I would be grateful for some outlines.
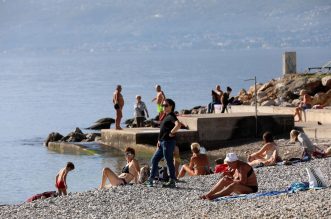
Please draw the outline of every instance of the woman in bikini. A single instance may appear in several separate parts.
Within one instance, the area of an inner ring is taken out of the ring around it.
[[[99,185],[99,189],[106,188],[104,187],[114,186],[125,185],[129,183],[134,180],[135,184],[136,183],[138,182],[139,174],[140,169],[138,161],[134,158],[135,156],[135,151],[132,147],[127,147],[125,150],[125,155],[127,162],[126,166],[122,169],[122,172],[118,175],[117,175],[109,168],[104,168],[102,172],[102,181],[100,187]],[[107,178],[110,182],[110,185],[106,185],[106,182]]]
[[[263,135],[264,144],[260,150],[248,156],[247,160],[249,165],[253,166],[257,166],[259,165],[264,166],[273,165],[277,162],[281,161],[281,159],[278,152],[278,147],[274,141],[273,142],[273,137],[271,133],[266,131]]]
[[[228,153],[224,161],[228,164],[229,169],[224,173],[222,178],[214,185],[210,191],[199,197],[202,199],[206,199],[211,200],[220,197],[225,196],[229,196],[233,193],[238,194],[245,194],[254,193],[258,191],[258,185],[256,175],[252,167],[246,163],[239,160],[235,153]]]
[[[181,169],[179,173],[178,178],[184,177],[187,172],[189,176],[204,175],[208,174],[209,172],[210,167],[207,155],[205,154],[201,154],[200,151],[200,145],[197,143],[192,143],[191,145],[191,149],[193,153],[189,164],[184,164]]]

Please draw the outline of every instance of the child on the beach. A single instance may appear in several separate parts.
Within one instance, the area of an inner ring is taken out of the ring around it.
[[[56,181],[55,185],[58,190],[58,194],[61,195],[67,195],[67,184],[66,179],[68,172],[75,169],[74,164],[72,162],[68,162],[66,166],[62,169],[60,170],[56,177]]]

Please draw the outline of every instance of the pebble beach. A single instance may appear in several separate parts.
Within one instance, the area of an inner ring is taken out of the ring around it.
[[[177,189],[163,188],[158,183],[153,189],[139,184],[115,187],[101,190],[95,189],[85,192],[71,193],[67,196],[50,198],[17,205],[6,205],[0,207],[0,218],[331,218],[331,187],[319,190],[311,190],[294,193],[248,199],[240,199],[213,201],[202,200],[198,197],[206,192],[220,179],[221,175],[217,174],[207,175],[207,176],[185,177],[177,184]],[[326,182],[330,185],[331,174],[330,170],[331,164],[331,158],[324,158],[291,165],[280,165],[258,168],[254,168],[257,174],[260,192],[284,190],[294,182],[308,182],[308,177],[305,167],[319,168],[324,175]],[[252,150],[259,147],[260,143],[254,143],[243,146],[215,151],[208,153],[218,153],[222,154],[223,150],[231,150],[245,152],[248,148]],[[295,145],[284,148],[284,153],[295,151]],[[286,144],[286,140],[277,140],[278,145]]]

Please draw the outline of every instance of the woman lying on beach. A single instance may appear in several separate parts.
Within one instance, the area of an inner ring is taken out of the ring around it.
[[[258,191],[258,186],[256,176],[254,171],[252,167],[245,162],[239,161],[235,153],[228,153],[224,161],[228,164],[229,169],[224,173],[222,178],[217,182],[209,192],[199,197],[205,199],[211,200],[219,197],[232,195],[232,193],[241,194],[245,194],[254,193]]]
[[[271,133],[266,131],[263,135],[264,144],[260,150],[248,156],[247,160],[249,165],[254,166],[262,165],[263,166],[273,165],[281,160],[278,153],[278,147],[274,141],[273,142],[273,137]]]
[[[133,180],[134,180],[136,184],[138,182],[139,174],[140,169],[138,161],[134,158],[135,156],[135,151],[132,147],[127,147],[125,150],[125,157],[127,161],[127,162],[126,166],[122,169],[122,171],[120,175],[116,175],[110,168],[104,168],[102,172],[102,180],[101,184],[98,189],[101,189],[110,186],[114,186],[125,185],[129,183]],[[106,185],[106,182],[107,178],[110,182],[110,185]]]
[[[207,155],[205,154],[200,153],[200,145],[197,143],[192,143],[191,145],[191,149],[193,153],[192,158],[191,156],[190,163],[188,164],[184,164],[181,169],[179,173],[178,178],[184,177],[187,172],[189,176],[204,175],[209,174],[210,170],[209,172],[210,167]]]

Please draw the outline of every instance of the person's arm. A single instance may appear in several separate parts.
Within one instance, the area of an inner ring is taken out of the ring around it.
[[[56,176],[55,186],[56,188],[58,180],[59,174],[59,172]]]
[[[258,151],[250,155],[249,157],[254,157],[259,156],[257,157],[263,156],[264,153],[268,150],[269,150],[270,146],[270,143],[265,144],[259,151]]]
[[[241,166],[237,171],[237,176],[233,181],[234,183],[239,184],[245,185],[247,181],[247,174],[248,172],[247,167]]]
[[[144,104],[144,110],[146,113],[146,117],[149,118],[149,114],[145,103]]]
[[[137,173],[137,174],[134,178],[135,183],[136,183],[137,185],[138,181],[140,174],[140,166],[138,162],[136,162],[138,161],[134,159],[133,162],[133,166],[135,170]]]
[[[278,155],[276,150],[275,150],[270,158],[265,162],[263,163],[266,165],[272,165],[276,163]]]
[[[66,190],[67,188],[67,184],[66,180],[68,172],[67,170],[64,170],[64,171],[63,175],[64,173],[63,178],[64,183]]]
[[[189,165],[189,168],[193,170],[194,164],[194,159],[195,161],[194,157],[191,157]]]
[[[181,123],[177,120],[175,122],[175,126],[174,127],[171,131],[169,135],[171,137],[175,136],[175,135],[180,128],[181,127]]]
[[[114,94],[113,98],[113,102],[114,104],[118,104],[118,93],[117,90]]]

